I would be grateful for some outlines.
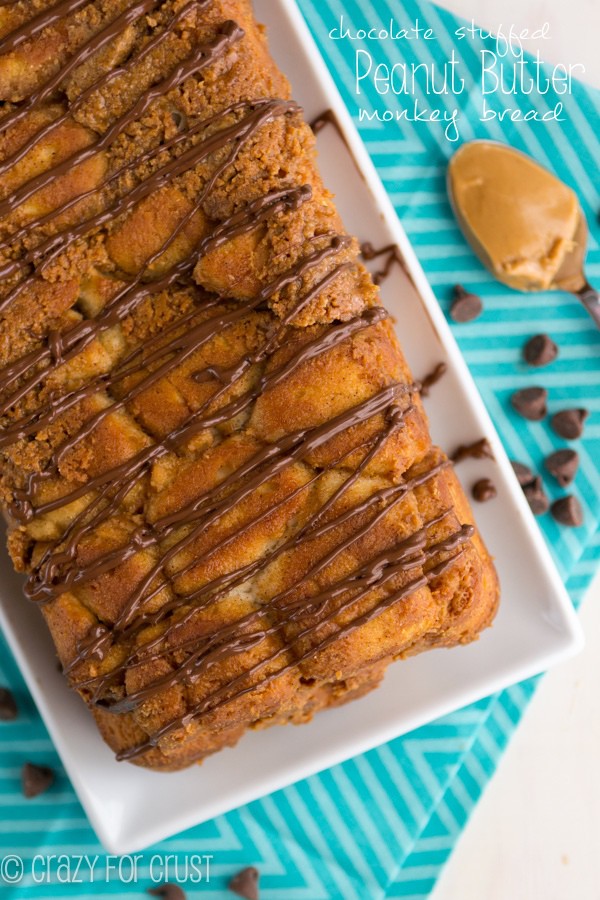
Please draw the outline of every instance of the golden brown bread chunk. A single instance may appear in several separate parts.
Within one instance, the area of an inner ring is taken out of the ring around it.
[[[424,649],[472,641],[494,616],[498,593],[496,574],[447,457],[431,443],[420,398],[371,278],[359,261],[356,241],[348,237],[316,168],[314,139],[273,60],[247,0],[102,0],[22,1],[0,7],[0,274],[1,493],[9,521],[9,546],[15,567],[28,575],[26,593],[41,606],[70,682],[88,702],[107,741],[120,757],[154,769],[178,769],[238,740],[246,729],[308,720],[316,710],[358,697],[377,685],[390,661]]]

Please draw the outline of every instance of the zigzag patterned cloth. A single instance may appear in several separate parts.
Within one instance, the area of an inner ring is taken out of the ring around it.
[[[188,897],[225,900],[227,879],[240,867],[253,863],[261,869],[261,900],[383,900],[387,898],[424,898],[430,894],[441,869],[536,687],[533,680],[502,692],[330,770],[164,842],[149,853],[212,854],[211,882],[188,891]],[[455,334],[510,456],[539,467],[543,457],[559,444],[545,423],[526,422],[511,411],[507,398],[514,389],[538,380],[518,362],[523,341],[543,326],[561,346],[560,358],[543,374],[554,410],[569,406],[585,406],[592,412],[578,449],[582,460],[575,487],[585,506],[586,527],[574,530],[561,529],[548,515],[539,521],[573,600],[577,604],[600,562],[599,502],[600,488],[600,334],[573,298],[556,293],[536,295],[519,304],[519,296],[493,282],[473,256],[456,227],[445,196],[445,164],[455,146],[447,142],[440,124],[356,122],[441,304],[448,309],[452,284],[459,282],[484,298],[485,312],[477,321],[455,327]],[[37,853],[102,854],[6,646],[0,639],[0,682],[15,690],[22,714],[17,722],[0,728],[0,857],[14,852],[30,859]],[[546,124],[479,123],[477,87],[464,95],[460,138],[487,137],[501,139],[535,156],[576,188],[592,228],[587,270],[590,281],[600,284],[600,229],[596,217],[600,183],[600,94],[576,84],[573,95],[565,98],[564,121]],[[298,0],[352,115],[358,113],[354,85],[354,45],[327,37],[343,12],[350,27],[386,25],[398,12],[398,4],[390,0]],[[434,30],[437,41],[377,43],[377,58],[388,63],[444,61],[451,52],[458,20],[428,3],[402,0],[402,23],[418,21]],[[53,766],[59,774],[55,787],[25,804],[18,786],[22,759]],[[152,882],[145,862],[137,885],[125,886],[115,878],[77,888],[78,898],[138,896]],[[34,885],[26,878],[19,886],[0,888],[1,897],[57,900],[75,895],[72,888],[53,884]],[[478,54],[487,42],[477,39],[462,42],[458,48],[475,84],[479,67]],[[510,100],[525,112],[531,109],[530,97],[521,95]],[[367,92],[362,102],[380,105],[381,99]]]

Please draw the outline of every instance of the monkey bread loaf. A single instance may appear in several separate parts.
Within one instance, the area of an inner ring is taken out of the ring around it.
[[[16,569],[26,575],[25,593],[45,617],[66,676],[91,709],[103,736],[118,757],[152,769],[177,770],[237,741],[247,729],[308,721],[316,711],[359,697],[378,685],[389,662],[425,649],[471,642],[494,616],[498,597],[497,577],[449,460],[431,441],[419,394],[374,285],[317,172],[314,136],[268,51],[264,29],[255,22],[249,0],[5,0],[0,5],[0,475],[10,554]]]

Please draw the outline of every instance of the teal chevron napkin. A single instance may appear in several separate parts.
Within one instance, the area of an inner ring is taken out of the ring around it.
[[[515,686],[368,753],[169,840],[145,853],[137,866],[138,884],[125,884],[96,841],[7,648],[0,638],[0,682],[15,690],[22,713],[18,723],[0,725],[0,898],[62,900],[68,897],[142,897],[151,880],[152,854],[168,855],[183,874],[192,854],[212,855],[209,883],[187,884],[188,899],[225,900],[227,879],[241,867],[254,863],[261,871],[261,900],[376,900],[427,897],[535,688],[535,680]],[[570,94],[524,95],[487,98],[496,113],[510,106],[524,114],[551,112],[557,102],[563,102],[562,121],[479,121],[483,98],[478,83],[482,49],[495,50],[495,40],[480,36],[459,41],[455,32],[463,23],[423,0],[298,0],[302,10],[359,129],[444,310],[449,306],[451,285],[459,282],[483,296],[486,310],[478,321],[454,327],[456,336],[510,456],[535,465],[558,443],[545,423],[529,423],[513,415],[506,400],[513,389],[536,380],[518,362],[523,341],[543,326],[561,346],[560,358],[544,372],[553,411],[571,404],[592,410],[578,449],[582,460],[575,487],[585,503],[586,527],[569,532],[546,517],[539,522],[574,602],[578,603],[600,562],[598,518],[600,486],[600,335],[577,303],[567,295],[541,294],[522,301],[518,295],[494,283],[474,258],[457,229],[446,200],[444,181],[446,161],[454,148],[438,122],[380,122],[373,118],[360,120],[355,84],[356,41],[331,41],[329,34],[343,16],[355,33],[361,26],[388,28],[392,18],[401,26],[416,23],[435,32],[435,41],[363,41],[357,44],[390,67],[399,62],[442,66],[456,50],[466,86],[460,96],[439,99],[439,109],[458,107],[460,140],[488,136],[512,143],[551,167],[577,190],[592,228],[588,276],[600,285],[600,230],[596,217],[600,187],[600,94],[575,83]],[[96,881],[61,885],[58,859],[49,865],[49,879],[33,884],[31,877],[11,886],[2,881],[1,861],[16,854],[31,862],[37,853],[98,857]],[[24,758],[57,768],[58,781],[49,792],[25,804],[19,790],[19,768]],[[398,109],[395,95],[379,96],[364,78],[361,102],[366,109]]]

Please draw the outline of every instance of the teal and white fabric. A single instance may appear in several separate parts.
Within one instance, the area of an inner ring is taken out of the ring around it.
[[[212,854],[211,882],[187,887],[189,899],[225,900],[227,879],[242,866],[256,864],[261,870],[261,900],[376,900],[427,897],[535,688],[534,680],[493,696],[371,752],[169,840],[143,856],[137,885],[125,885],[116,878],[78,885],[38,884],[0,885],[0,898],[64,900],[68,897],[142,897],[151,883],[147,866],[152,852],[176,854],[182,861],[191,853]],[[560,529],[547,515],[539,522],[575,604],[579,601],[600,561],[600,333],[574,299],[554,292],[525,298],[493,282],[472,255],[455,225],[445,196],[445,164],[453,149],[438,124],[356,122],[443,308],[448,309],[452,285],[458,282],[484,297],[485,312],[477,321],[455,326],[455,334],[510,456],[539,467],[544,455],[561,444],[546,423],[529,423],[512,413],[507,399],[513,390],[540,379],[519,362],[523,340],[544,328],[560,345],[560,357],[542,376],[549,389],[551,412],[569,405],[591,409],[584,439],[577,444],[582,460],[575,487],[585,506],[586,526],[575,530]],[[71,853],[103,856],[7,649],[0,637],[0,684],[9,685],[17,695],[22,717],[16,723],[0,725],[0,856]],[[470,71],[474,87],[462,95],[461,138],[488,137],[501,139],[534,155],[577,189],[592,230],[587,270],[590,280],[600,286],[600,227],[597,220],[600,192],[600,94],[579,85],[564,99],[564,122],[481,124],[477,115],[478,52],[487,44],[479,38],[460,42],[461,63]],[[354,83],[355,42],[329,40],[342,12],[350,25],[420,22],[434,30],[437,41],[377,43],[377,60],[393,62],[442,62],[451,52],[458,20],[423,0],[299,0],[300,6],[352,114],[358,114]],[[39,799],[23,801],[18,777],[23,759],[53,766],[59,773],[56,785]],[[510,98],[525,112],[531,108],[529,96]],[[549,96],[540,102],[553,106],[557,98]]]

